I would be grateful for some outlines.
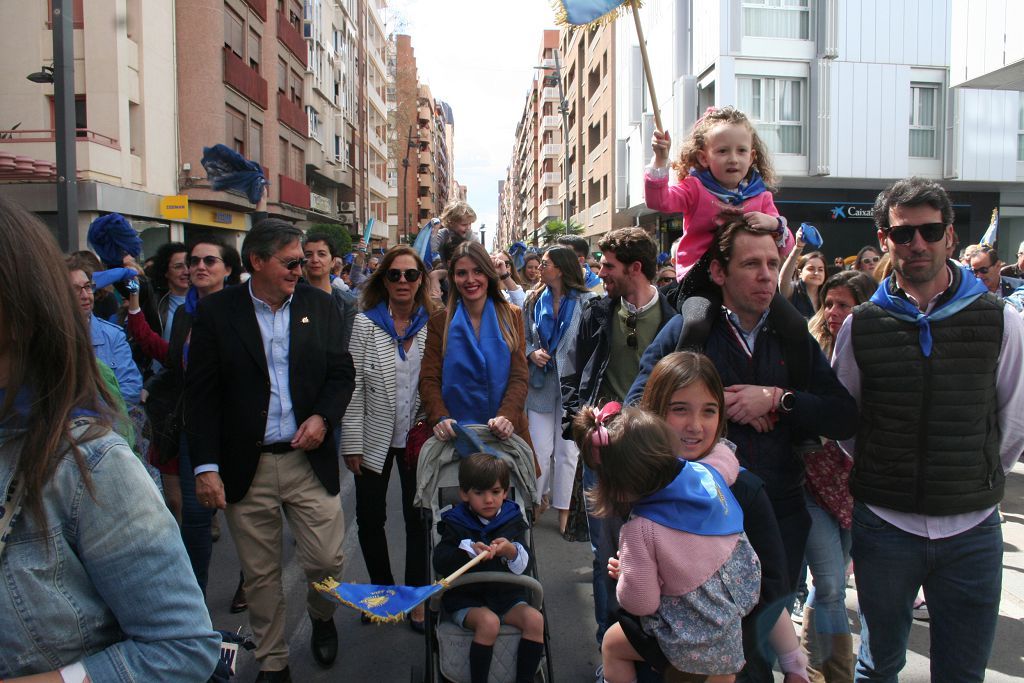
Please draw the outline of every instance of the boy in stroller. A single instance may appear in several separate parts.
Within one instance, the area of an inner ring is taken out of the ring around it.
[[[510,481],[509,467],[505,462],[487,453],[476,453],[460,461],[458,475],[461,503],[442,514],[438,529],[442,537],[433,553],[434,569],[441,574],[448,574],[479,553],[486,553],[490,556],[474,569],[481,571],[499,571],[523,574],[531,560],[524,545],[527,525],[519,505],[507,498]],[[527,683],[533,679],[544,652],[544,622],[542,613],[528,605],[525,588],[494,583],[482,583],[456,588],[443,594],[442,604],[457,625],[472,630],[474,635],[470,650],[471,683],[487,683],[493,647],[502,623],[517,627],[522,633],[517,654],[516,683]]]

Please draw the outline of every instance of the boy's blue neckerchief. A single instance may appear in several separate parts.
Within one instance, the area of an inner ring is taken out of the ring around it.
[[[688,462],[680,458],[681,467],[678,474],[670,484],[658,491],[637,501],[632,508],[632,514],[673,529],[703,536],[720,536],[736,534],[743,531],[743,512],[722,476],[713,468],[698,462]]]
[[[471,531],[484,532],[489,529],[499,529],[509,522],[521,516],[521,510],[517,503],[506,499],[503,503],[496,516],[487,523],[482,522],[479,516],[474,513],[466,502],[459,504],[442,514],[442,519],[454,523]]]
[[[749,178],[741,181],[735,190],[731,190],[724,187],[717,181],[708,169],[700,170],[691,169],[690,174],[697,178],[708,191],[724,203],[736,206],[740,206],[746,201],[765,192],[766,188],[759,172],[755,168],[751,172]]]
[[[988,291],[987,287],[971,272],[961,267],[960,282],[956,284],[956,290],[949,299],[938,305],[928,314],[921,312],[919,308],[905,298],[894,295],[890,290],[896,286],[891,275],[883,281],[870,300],[895,318],[916,324],[919,329],[919,343],[924,357],[930,357],[933,344],[930,322],[948,318],[965,308]],[[951,276],[955,279],[956,273],[951,272]]]

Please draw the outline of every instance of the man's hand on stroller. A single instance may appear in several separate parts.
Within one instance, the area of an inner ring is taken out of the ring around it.
[[[493,435],[501,440],[506,440],[511,437],[514,431],[512,423],[505,416],[498,416],[488,421],[488,426]]]

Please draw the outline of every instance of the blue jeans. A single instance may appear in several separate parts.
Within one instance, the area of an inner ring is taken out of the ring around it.
[[[912,607],[919,588],[923,586],[930,616],[930,651],[931,681],[965,683],[984,680],[986,666],[992,650],[1001,592],[1003,543],[999,517],[996,511],[974,528],[945,539],[930,539],[907,533],[881,519],[862,503],[856,503],[854,508],[852,555],[855,565],[862,625],[861,646],[856,672],[856,681],[882,681],[896,683],[898,674],[905,665],[907,640],[912,621]]]
[[[813,621],[817,632],[827,634],[850,634],[850,627],[845,605],[846,589],[846,568],[849,564],[852,535],[850,530],[843,529],[833,515],[817,505],[813,497],[809,493],[806,497],[807,508],[812,520],[805,551],[808,567],[813,577],[813,586],[805,603],[814,609]]]
[[[181,535],[196,579],[205,597],[212,552],[212,539],[211,530],[213,511],[200,505],[195,493],[195,476],[190,460],[186,438],[182,436],[179,451],[179,471],[182,502],[182,512]]]
[[[594,612],[597,625],[597,639],[599,646],[602,641],[605,632],[612,622],[609,618],[608,605],[607,556],[602,560],[601,556],[606,550],[601,542],[604,530],[603,525],[604,519],[595,517],[590,514],[591,508],[589,500],[586,500],[588,528],[594,557],[592,581],[594,600]],[[595,471],[583,464],[583,490],[589,490],[597,485],[597,476]]]

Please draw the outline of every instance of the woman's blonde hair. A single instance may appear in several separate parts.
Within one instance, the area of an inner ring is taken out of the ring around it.
[[[450,228],[456,224],[468,221],[476,221],[478,215],[466,201],[457,200],[450,203],[444,208],[441,217],[441,222],[444,227]]]
[[[726,415],[723,384],[720,376],[712,361],[705,355],[688,351],[680,351],[667,354],[655,365],[647,382],[639,406],[663,418],[668,414],[673,394],[678,390],[696,383],[701,383],[716,400],[719,410],[719,424],[715,438],[716,442],[725,436],[728,421]]]
[[[689,173],[691,168],[703,169],[698,158],[698,152],[704,150],[707,137],[713,128],[719,125],[742,125],[751,133],[753,155],[751,167],[759,172],[766,187],[772,191],[776,189],[777,179],[768,149],[745,114],[734,107],[728,106],[721,108],[709,108],[705,113],[694,125],[683,143],[678,161],[674,164],[679,180],[683,180]]]
[[[679,439],[661,417],[642,409],[633,407],[626,408],[600,422],[598,418],[599,410],[592,406],[585,406],[577,415],[573,422],[573,436],[587,465],[597,473],[598,485],[586,493],[593,505],[594,516],[607,517],[616,514],[623,516],[628,514],[634,502],[667,486],[678,475],[681,465],[676,455]],[[607,431],[607,445],[594,446],[594,436],[601,428]]]
[[[492,300],[503,337],[511,352],[516,352],[522,340],[523,333],[516,321],[513,307],[503,296],[499,285],[500,279],[489,255],[481,244],[473,241],[467,241],[459,244],[453,252],[449,265],[449,278],[452,284],[449,293],[444,338],[442,344],[442,353],[446,353],[448,333],[458,304],[462,302],[462,296],[454,280],[456,265],[461,258],[469,258],[475,266],[479,267],[488,280],[487,289],[487,296]]]

